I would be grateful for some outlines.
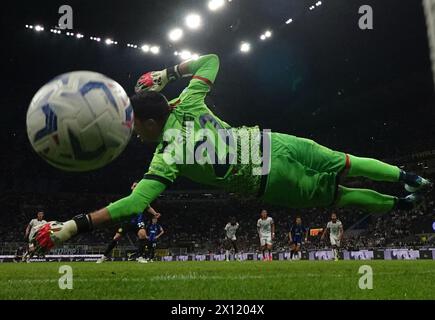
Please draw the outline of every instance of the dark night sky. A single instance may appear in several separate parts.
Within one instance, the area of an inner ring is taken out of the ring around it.
[[[428,46],[423,10],[420,1],[414,0],[324,0],[322,8],[309,12],[306,8],[317,1],[295,0],[235,0],[221,12],[211,14],[206,8],[206,1],[190,0],[175,1],[155,0],[95,1],[23,1],[14,7],[4,5],[2,12],[2,87],[1,104],[4,114],[0,118],[1,170],[0,192],[19,190],[122,192],[132,179],[141,178],[153,149],[142,146],[134,139],[126,152],[110,166],[91,174],[68,174],[51,168],[30,149],[25,130],[26,109],[34,93],[47,81],[64,72],[87,69],[103,73],[118,81],[130,94],[136,80],[143,72],[163,68],[179,62],[172,52],[184,47],[203,53],[218,53],[221,59],[221,71],[209,102],[223,119],[234,125],[255,124],[277,131],[308,137],[333,148],[366,156],[389,157],[432,148],[434,105]],[[37,34],[24,28],[25,24],[43,24],[47,30],[56,25],[59,18],[57,11],[61,3],[73,6],[75,30],[87,35],[81,41],[47,33]],[[170,47],[165,33],[174,26],[181,25],[184,15],[192,10],[203,14],[204,26],[201,30],[187,35],[180,46]],[[358,8],[364,4],[372,5],[374,12],[374,30],[364,32],[358,28]],[[160,44],[162,52],[157,58],[125,47],[126,42]],[[91,35],[112,37],[120,42],[119,46],[110,48],[86,39]],[[253,49],[249,55],[240,55],[237,45],[244,39],[252,41]],[[275,30],[271,41],[261,43],[257,38],[267,27]],[[170,86],[166,94],[171,97],[175,96],[185,83]],[[115,172],[124,177],[117,183],[103,183]],[[294,23],[288,27],[284,22],[289,17],[294,17]]]

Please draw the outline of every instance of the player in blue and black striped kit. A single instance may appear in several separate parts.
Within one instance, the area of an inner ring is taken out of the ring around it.
[[[112,240],[108,245],[102,257],[96,261],[98,263],[102,263],[107,260],[110,256],[113,250],[118,244],[120,240],[126,233],[130,231],[134,232],[137,236],[137,249],[135,253],[138,262],[143,263],[147,262],[145,258],[143,257],[146,244],[146,240],[145,223],[146,220],[145,213],[139,213],[130,218],[130,220],[126,222],[121,224],[118,228]],[[157,212],[150,206],[145,210],[148,213],[152,214],[154,218],[158,218],[162,215]],[[134,189],[138,183],[136,182],[131,186],[131,190],[135,190]]]
[[[308,228],[307,228],[302,225],[302,221],[300,217],[296,217],[296,223],[290,226],[289,231],[289,239],[291,248],[290,255],[290,260],[293,260],[294,256],[297,256],[298,259],[300,259],[300,252],[302,243],[306,242],[308,237]]]
[[[155,249],[157,245],[157,241],[164,233],[164,231],[162,227],[158,224],[157,223],[157,218],[153,217],[151,225],[150,223],[145,230],[145,235],[148,242],[147,246],[148,250],[148,258],[152,263],[155,255]]]

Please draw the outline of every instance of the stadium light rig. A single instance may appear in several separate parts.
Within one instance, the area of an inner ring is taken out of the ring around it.
[[[185,19],[185,23],[188,28],[194,30],[198,29],[201,25],[202,21],[201,17],[197,14],[192,13],[192,14],[187,15]]]
[[[108,38],[105,40],[105,44],[109,46],[112,45],[116,45],[119,43],[116,41],[111,40],[113,39]]]
[[[215,11],[221,8],[225,5],[225,1],[223,0],[210,0],[208,4],[208,8],[212,11]]]
[[[180,40],[183,36],[183,30],[179,28],[174,28],[176,29],[171,30],[168,35],[170,41],[172,42],[176,42]]]
[[[190,59],[192,55],[190,51],[188,50],[184,50],[180,52],[179,55],[182,60],[186,60]]]
[[[250,43],[246,42],[242,42],[240,46],[240,51],[243,53],[247,53],[251,50],[251,46]]]
[[[36,32],[40,32],[44,31],[44,27],[39,25],[36,25],[34,28],[34,29]]]
[[[160,47],[156,46],[152,46],[150,49],[150,52],[155,55],[159,54],[160,52]]]
[[[142,51],[146,53],[148,53],[150,50],[150,46],[148,45],[142,45],[141,48]]]
[[[269,30],[268,29],[265,33],[260,36],[260,39],[263,41],[271,37],[272,36],[272,32]]]
[[[290,18],[284,23],[289,24],[290,24],[294,21],[292,20],[294,19]]]

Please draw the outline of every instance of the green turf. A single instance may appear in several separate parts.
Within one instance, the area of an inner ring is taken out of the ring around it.
[[[92,263],[58,263],[0,264],[0,299],[219,299],[399,299],[435,299],[435,261],[428,260],[412,261],[382,261],[342,261],[336,262],[322,261],[226,262],[157,262],[145,265],[134,262],[109,262],[99,265]],[[362,290],[358,288],[359,267],[366,264],[373,268],[373,290]],[[70,265],[73,269],[73,290],[60,290],[58,284],[60,265]]]

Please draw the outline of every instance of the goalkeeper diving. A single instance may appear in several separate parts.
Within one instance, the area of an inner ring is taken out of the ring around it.
[[[142,141],[158,143],[148,171],[130,195],[93,213],[79,215],[64,223],[50,222],[40,227],[31,240],[39,251],[45,252],[77,235],[109,224],[122,222],[143,211],[181,175],[196,182],[255,197],[266,203],[293,208],[318,207],[355,207],[371,212],[386,213],[394,209],[411,210],[419,206],[424,199],[423,193],[433,186],[430,181],[412,173],[406,172],[395,166],[373,159],[360,157],[329,149],[311,140],[251,127],[234,128],[217,117],[205,104],[205,99],[216,79],[219,68],[219,56],[209,54],[160,71],[148,72],[139,79],[135,89],[136,93],[130,98],[134,113],[135,131]],[[345,177],[363,177],[376,181],[402,183],[410,194],[403,198],[379,193],[373,190],[349,188],[340,184]],[[189,84],[176,99],[169,101],[161,92],[167,84],[183,78],[190,78]],[[252,154],[252,159],[245,160],[247,153]],[[246,153],[247,146],[252,149]],[[194,154],[194,159],[188,155]]]

